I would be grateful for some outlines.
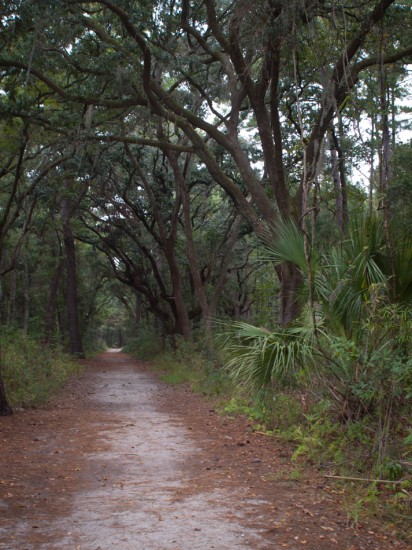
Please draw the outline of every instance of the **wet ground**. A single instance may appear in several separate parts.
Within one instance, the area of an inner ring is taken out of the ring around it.
[[[264,435],[252,432],[245,419],[228,419],[217,414],[211,403],[183,388],[168,387],[158,381],[146,366],[119,352],[112,351],[89,363],[84,376],[71,382],[48,409],[19,411],[10,418],[0,418],[0,549],[15,550],[55,549],[104,550],[111,548],[128,550],[263,549],[368,549],[407,548],[404,544],[377,529],[377,525],[360,525],[355,529],[349,525],[339,490],[328,485],[319,477],[292,480],[289,450]]]

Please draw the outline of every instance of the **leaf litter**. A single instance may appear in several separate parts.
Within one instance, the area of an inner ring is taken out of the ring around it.
[[[84,375],[71,381],[47,409],[20,411],[11,417],[0,418],[0,550],[23,548],[44,549],[66,548],[173,549],[177,550],[250,548],[254,549],[291,548],[367,550],[406,549],[407,545],[375,524],[350,526],[340,501],[341,495],[314,471],[309,470],[297,481],[291,479],[290,450],[280,441],[252,432],[245,417],[229,418],[219,416],[209,401],[184,387],[168,386],[158,380],[146,365],[120,353],[107,353],[87,363]]]

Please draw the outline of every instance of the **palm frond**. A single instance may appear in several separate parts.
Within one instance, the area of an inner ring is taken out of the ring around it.
[[[376,295],[376,288],[384,289],[388,280],[383,263],[384,235],[382,222],[376,217],[367,217],[360,221],[355,220],[346,238],[324,254],[320,266],[315,275],[315,289],[316,297],[323,306],[330,328],[348,337],[352,336],[353,330],[360,321],[366,309],[366,305],[370,303],[372,294]]]
[[[314,351],[312,339],[308,336],[310,331],[297,327],[281,329],[273,331],[260,327],[256,327],[243,322],[237,322],[226,326],[227,330],[219,335],[220,344],[225,353],[227,360],[226,367],[232,379],[239,385],[253,391],[262,392],[276,385],[280,386],[293,383],[296,376],[301,369],[313,364],[313,355]]]
[[[307,272],[307,267],[304,246],[304,238],[302,232],[292,220],[283,220],[277,223],[272,243],[267,245],[263,255],[263,259],[271,262],[275,265],[279,265],[285,262],[290,262],[296,264],[303,272]]]

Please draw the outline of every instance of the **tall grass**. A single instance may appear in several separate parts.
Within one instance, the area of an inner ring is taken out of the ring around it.
[[[37,340],[18,331],[4,332],[0,337],[0,362],[8,399],[12,407],[27,407],[45,404],[54,392],[61,387],[72,374],[79,372],[81,365],[56,346],[45,346]]]

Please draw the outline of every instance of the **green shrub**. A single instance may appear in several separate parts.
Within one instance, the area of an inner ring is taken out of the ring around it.
[[[86,357],[91,357],[103,352],[109,347],[106,342],[102,335],[102,330],[98,327],[88,326],[83,337],[83,344],[84,352]]]
[[[175,342],[176,348],[168,350],[155,356],[153,360],[154,367],[162,371],[161,379],[170,384],[188,383],[194,391],[201,391],[208,377],[206,361],[202,353],[197,348],[195,343],[186,341],[178,338]]]
[[[342,416],[350,420],[356,420],[369,413],[377,416],[385,414],[389,407],[398,408],[412,396],[412,318],[408,309],[392,304],[370,311],[369,317],[359,325],[357,332],[352,339],[334,335],[329,335],[325,344],[327,360],[321,374],[321,384],[329,386]]]
[[[136,335],[128,339],[127,344],[123,347],[123,351],[130,354],[139,359],[144,360],[148,360],[152,359],[164,351],[168,347],[166,341],[153,328],[147,327],[141,327]]]
[[[213,396],[218,396],[228,391],[230,385],[227,375],[221,367],[222,362],[216,350],[202,348],[203,344],[202,340],[188,341],[179,336],[175,336],[173,341],[163,338],[151,328],[139,329],[138,335],[129,339],[123,349],[124,353],[129,353],[139,359],[152,361],[155,368],[161,371],[161,379],[167,383],[172,384],[188,383],[195,392]]]
[[[156,369],[160,370],[161,374],[160,378],[164,381],[170,384],[177,384],[190,382],[191,383],[195,382],[198,375],[198,373],[189,368],[191,367],[175,353],[170,351],[158,355],[153,359],[153,363]]]
[[[53,392],[60,388],[71,374],[79,372],[80,368],[79,363],[63,352],[59,346],[48,347],[33,338],[16,331],[3,333],[0,338],[1,352],[0,358],[5,386],[8,398],[12,407],[20,406],[27,407],[46,403]]]

